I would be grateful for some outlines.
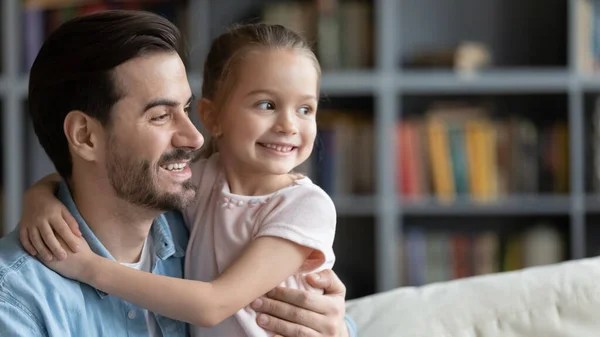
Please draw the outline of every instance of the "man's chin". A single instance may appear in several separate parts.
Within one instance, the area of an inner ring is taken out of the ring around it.
[[[194,202],[196,199],[197,194],[195,189],[184,188],[182,187],[177,191],[167,192],[161,196],[161,199],[166,200],[170,200],[169,204],[172,204],[172,208],[176,210],[182,210]]]
[[[184,195],[181,196],[181,203],[179,210],[182,210],[186,208],[190,205],[196,200],[197,196],[197,194],[195,190],[186,190]]]
[[[172,194],[190,195],[195,196],[197,189],[191,182],[191,180],[188,180],[182,183],[172,183],[170,184],[161,190],[165,193]]]

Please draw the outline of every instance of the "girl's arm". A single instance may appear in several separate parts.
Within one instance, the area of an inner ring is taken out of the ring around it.
[[[335,234],[336,213],[332,200],[321,190],[311,186],[293,189],[293,195],[282,194],[264,206],[266,214],[255,237],[238,259],[215,280],[211,282],[204,282],[167,277],[139,271],[122,265],[114,261],[97,256],[89,248],[81,238],[81,253],[72,254],[63,262],[54,262],[47,264],[52,268],[66,277],[77,279],[105,292],[116,296],[156,313],[196,325],[209,326],[217,324],[246,306],[252,301],[268,292],[290,276],[301,271],[312,270],[333,259],[331,248]]]
[[[58,188],[61,178],[56,172],[45,177],[36,183],[24,193],[22,216],[19,226],[19,233],[21,242],[25,250],[34,256],[39,255],[43,260],[50,261],[55,257],[60,260],[66,258],[67,254],[57,239],[55,232],[67,245],[74,253],[78,250],[77,237],[81,235],[76,221],[64,205],[58,200],[54,194]]]
[[[288,277],[297,272],[313,249],[302,246],[281,238],[265,236],[254,240],[237,260],[215,280],[210,283],[169,277],[139,271],[122,265],[111,260],[94,255],[94,261],[72,261],[85,254],[73,254],[64,262],[57,263],[72,271],[79,264],[81,272],[72,276],[101,290],[156,313],[192,324],[202,326],[214,326],[278,285]],[[49,266],[55,270],[55,262]]]

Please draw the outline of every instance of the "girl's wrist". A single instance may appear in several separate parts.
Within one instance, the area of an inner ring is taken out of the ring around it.
[[[89,263],[82,271],[80,275],[81,277],[79,281],[90,285],[98,289],[102,289],[102,275],[106,275],[111,272],[107,270],[110,266],[105,262],[113,262],[109,260],[100,256],[95,255],[89,262]]]
[[[50,181],[45,182],[38,182],[31,187],[25,191],[23,197],[26,202],[34,202],[32,203],[40,202],[41,197],[45,203],[47,198],[54,202],[54,198],[55,200],[54,193],[58,190],[59,184],[58,182]]]

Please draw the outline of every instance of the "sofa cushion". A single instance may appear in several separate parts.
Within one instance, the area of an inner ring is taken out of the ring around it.
[[[360,336],[444,337],[541,336],[545,337],[562,336],[590,337],[600,335],[600,258],[590,258],[546,266],[457,280],[418,287],[407,287],[348,301],[347,312],[356,322]]]

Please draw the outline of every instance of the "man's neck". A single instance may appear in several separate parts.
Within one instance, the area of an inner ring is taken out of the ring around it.
[[[152,211],[129,203],[117,197],[110,184],[77,184],[71,180],[70,187],[74,202],[83,218],[98,239],[118,262],[133,263],[138,261],[145,241],[148,236],[154,218],[158,216],[160,212]]]

